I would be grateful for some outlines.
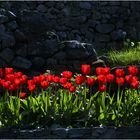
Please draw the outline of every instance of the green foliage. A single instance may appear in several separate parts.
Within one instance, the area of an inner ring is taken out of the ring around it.
[[[114,65],[130,65],[139,64],[140,62],[140,43],[138,42],[136,46],[135,46],[133,42],[129,42],[125,43],[125,45],[126,47],[120,51],[113,50],[108,53],[108,55],[112,61]]]
[[[58,91],[56,94],[52,94],[52,90],[51,88],[46,91],[42,91],[38,96],[34,96],[30,95],[30,96],[23,100],[18,97],[13,96],[1,97],[0,100],[0,117],[1,127],[6,127],[31,128],[51,126],[53,124],[59,124],[64,127],[78,127],[97,126],[101,125],[110,126],[127,126],[136,125],[140,123],[140,94],[139,90],[135,90],[129,89],[123,92],[118,89],[117,97],[113,95],[113,96],[106,92],[102,92],[92,93],[88,100],[87,95],[88,89],[84,85],[84,89],[75,94],[76,93],[70,93],[69,91],[60,89]]]

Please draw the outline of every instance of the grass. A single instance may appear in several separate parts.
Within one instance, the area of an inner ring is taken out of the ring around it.
[[[109,57],[112,61],[114,65],[132,65],[139,64],[140,62],[140,43],[137,43],[137,46],[134,46],[130,48],[131,47],[128,47],[124,49],[119,51],[115,50],[110,51],[108,54]]]

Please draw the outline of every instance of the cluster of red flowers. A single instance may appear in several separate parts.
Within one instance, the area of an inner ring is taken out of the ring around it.
[[[27,76],[25,75],[21,72],[14,72],[13,68],[5,68],[4,71],[1,67],[0,69],[0,86],[7,90],[11,91],[11,92],[15,91],[19,89],[22,89],[22,87],[25,83],[26,85],[27,80]]]
[[[25,85],[26,85],[29,91],[32,92],[36,90],[38,86],[38,85],[43,89],[47,89],[49,86],[54,85],[59,85],[63,87],[64,89],[68,89],[71,93],[76,92],[77,88],[77,85],[86,84],[89,86],[94,86],[95,82],[98,82],[98,90],[101,92],[107,91],[106,90],[107,83],[115,83],[119,85],[119,86],[123,86],[125,82],[126,83],[129,84],[131,88],[136,89],[138,88],[139,84],[138,78],[137,76],[138,72],[138,68],[135,66],[129,66],[128,69],[129,75],[125,75],[125,73],[124,69],[117,69],[115,70],[115,74],[111,74],[111,69],[108,67],[104,67],[106,68],[100,67],[96,68],[96,74],[93,74],[96,76],[90,76],[91,74],[91,66],[86,64],[83,64],[81,68],[82,74],[80,74],[76,75],[75,79],[73,79],[73,73],[70,71],[63,71],[60,76],[49,74],[48,75],[42,74],[38,76],[34,76],[33,78],[28,80],[28,77],[21,72],[14,72],[13,68],[5,68],[4,71],[1,67],[0,70],[0,86],[5,89],[12,92],[19,89],[22,90],[22,86]],[[20,95],[21,98],[24,98],[26,96],[26,92],[21,92]]]

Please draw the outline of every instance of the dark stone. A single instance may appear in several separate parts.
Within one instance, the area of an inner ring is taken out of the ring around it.
[[[52,130],[52,134],[53,138],[67,138],[67,133],[66,129],[62,128],[58,128],[54,130]]]
[[[16,41],[23,42],[27,40],[27,39],[24,33],[18,29],[14,32],[14,34]]]
[[[103,60],[105,64],[105,65],[110,67],[113,63],[112,61],[108,56],[102,55],[103,56],[99,56],[98,59]]]
[[[6,32],[5,31],[5,27],[2,23],[0,26],[0,33]]]
[[[80,1],[79,6],[81,9],[90,10],[92,9],[92,5],[88,2],[81,2]]]
[[[31,55],[36,56],[42,56],[43,54],[43,50],[40,42],[34,42],[36,43],[32,43],[27,46],[27,53],[29,56],[33,56]]]
[[[70,10],[67,6],[65,9],[64,7],[61,11],[61,12],[65,17],[69,17],[70,15]]]
[[[35,11],[26,11],[24,10],[21,14],[20,22],[23,29],[24,28],[28,28],[28,31],[34,33],[41,33],[47,30],[49,26],[48,22],[48,18],[42,13]]]
[[[14,52],[9,48],[4,49],[0,54],[0,57],[5,61],[8,63],[9,63],[13,60],[14,56]]]
[[[48,58],[49,57],[50,57],[57,52],[60,48],[59,44],[57,43],[59,43],[59,39],[58,35],[54,34],[56,33],[51,32],[47,32],[45,39],[46,37],[46,39],[43,43],[42,49],[43,51],[43,56]]]
[[[0,68],[5,68],[7,66],[5,62],[5,60],[4,62],[1,58],[0,60]]]
[[[1,34],[0,39],[2,41],[2,45],[3,49],[5,47],[10,47],[15,45],[15,38],[11,35],[6,33],[2,33],[4,34]]]
[[[101,34],[95,34],[95,40],[98,42],[109,42],[110,40],[110,36],[109,35]]]
[[[63,49],[66,53],[66,55],[67,59],[71,59],[71,60],[75,59],[84,60],[88,58],[92,57],[92,60],[95,61],[97,60],[97,55],[95,50],[92,44],[82,43],[79,42],[75,40],[70,40],[72,41],[65,41],[61,42],[61,45]]]
[[[34,67],[38,69],[42,67],[43,67],[44,63],[45,65],[45,60],[41,57],[35,57],[32,59],[32,63]]]
[[[93,62],[91,65],[92,68],[101,67],[106,67],[105,62],[103,60],[99,59],[98,60]]]
[[[4,16],[8,17],[8,21],[10,21],[16,19],[16,15],[12,12],[4,9],[0,9],[0,15],[4,15]],[[7,21],[6,20],[6,22],[7,22]]]
[[[55,4],[55,8],[59,10],[63,9],[65,5],[64,4],[61,0],[61,2],[57,1]]]
[[[18,68],[25,69],[29,69],[32,65],[32,64],[29,60],[22,57],[17,56],[12,63],[12,66]]]
[[[41,5],[38,5],[37,9],[39,12],[43,12],[43,13],[47,11],[47,9],[43,4],[39,4]]]
[[[127,33],[124,31],[120,29],[119,30],[115,30],[117,31],[112,32],[111,36],[113,40],[118,41],[124,40],[126,37]]]
[[[62,51],[59,52],[54,55],[53,54],[53,58],[55,58],[57,60],[65,60],[66,58],[66,53]]]
[[[8,17],[4,15],[0,15],[0,24],[2,24],[6,22],[8,22]]]
[[[90,138],[91,134],[91,129],[87,128],[82,128],[84,129],[80,128],[72,128],[74,129],[69,129],[68,134],[68,138],[74,139],[72,138]]]
[[[60,39],[64,39],[67,38],[67,33],[65,32],[57,32],[57,33],[60,38]]]
[[[88,26],[92,28],[95,28],[96,26],[97,25],[101,22],[94,20],[89,19],[91,20],[88,20]]]
[[[46,64],[47,66],[56,65],[57,64],[57,60],[52,58],[50,58],[46,60]]]
[[[5,25],[12,31],[13,31],[17,29],[18,27],[17,23],[15,22],[17,21],[13,21],[9,22]]]
[[[27,45],[23,45],[25,46],[20,46],[18,50],[17,49],[16,54],[20,56],[25,57],[27,56]]]
[[[100,24],[96,26],[96,30],[100,33],[104,33],[103,34],[112,32],[114,30],[115,26],[112,24]]]

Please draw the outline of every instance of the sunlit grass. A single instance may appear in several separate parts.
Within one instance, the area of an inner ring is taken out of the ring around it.
[[[120,65],[132,65],[139,64],[140,62],[140,43],[137,43],[139,44],[135,47],[127,48],[120,51],[118,51],[114,50],[109,52],[108,55],[112,61],[113,63],[113,64],[117,65],[115,64]]]

